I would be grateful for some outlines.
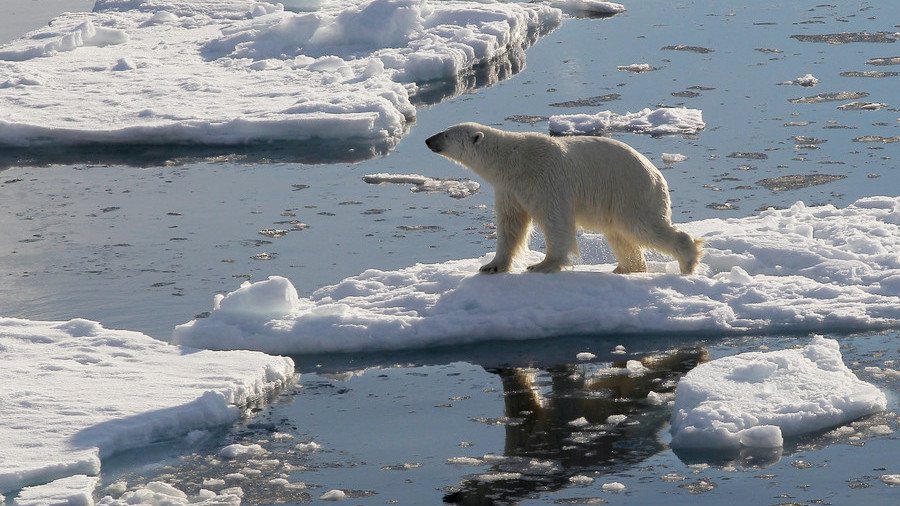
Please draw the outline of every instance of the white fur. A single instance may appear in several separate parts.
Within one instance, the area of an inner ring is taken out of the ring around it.
[[[544,260],[527,269],[540,272],[554,272],[571,263],[570,256],[577,254],[576,231],[578,227],[605,234],[619,263],[614,273],[646,272],[642,249],[648,247],[667,253],[678,259],[682,273],[689,274],[694,271],[701,255],[701,242],[678,230],[671,224],[671,207],[667,184],[661,173],[648,159],[626,144],[605,137],[551,137],[544,134],[509,132],[474,123],[462,123],[433,136],[426,141],[430,149],[470,168],[494,187],[498,242],[495,258],[481,269],[484,273],[508,271],[514,258],[526,245],[532,221],[545,233],[547,250]]]

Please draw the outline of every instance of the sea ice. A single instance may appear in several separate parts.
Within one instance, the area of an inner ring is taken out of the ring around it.
[[[560,135],[570,135],[593,134],[611,131],[628,131],[653,135],[686,134],[693,134],[705,128],[701,110],[681,107],[682,108],[661,108],[653,109],[647,108],[635,113],[618,114],[607,110],[592,114],[576,114],[554,115],[549,118],[549,129],[551,134]]]
[[[196,496],[191,496],[176,488],[163,482],[155,481],[146,484],[136,490],[127,492],[117,498],[110,496],[103,497],[97,504],[104,506],[127,506],[132,505],[155,506],[236,506],[242,504],[243,490],[239,487],[224,489],[218,493],[204,489],[200,489]]]
[[[900,486],[900,474],[884,474],[886,475],[881,475],[880,480],[884,483],[891,486]]]
[[[410,98],[417,93],[419,83],[441,79],[453,79],[481,64],[495,62],[520,49],[560,22],[562,12],[547,5],[461,1],[405,0],[344,0],[336,2],[304,2],[307,12],[287,12],[282,4],[240,0],[98,0],[92,13],[64,13],[47,26],[29,33],[0,49],[0,144],[21,146],[99,143],[176,144],[240,144],[270,141],[337,141],[389,147],[397,142],[416,113]]]
[[[517,340],[576,334],[614,335],[651,333],[736,334],[787,332],[857,331],[900,327],[900,197],[867,197],[841,210],[833,206],[809,207],[800,202],[785,210],[768,210],[747,218],[713,219],[681,224],[682,229],[706,240],[705,254],[696,276],[677,275],[677,263],[661,256],[650,259],[650,274],[612,275],[615,260],[610,253],[598,253],[593,265],[578,265],[574,269],[551,275],[517,272],[492,276],[478,275],[479,267],[492,256],[416,265],[394,271],[369,270],[301,297],[288,279],[276,276],[245,286],[223,297],[208,317],[177,326],[170,340],[175,343],[210,349],[253,349],[280,354],[418,348],[499,339]],[[584,234],[580,238],[582,251],[609,252],[602,235]],[[530,251],[516,269],[540,259],[543,254]]]
[[[579,417],[579,418],[569,421],[568,424],[572,426],[579,427],[583,427],[588,425],[591,423],[584,417]]]
[[[786,85],[797,85],[805,87],[812,87],[818,84],[820,80],[811,74],[806,74],[806,75],[798,77],[792,80],[779,83]]]
[[[191,430],[231,423],[240,416],[247,404],[285,386],[294,379],[293,362],[288,358],[243,352],[208,352],[173,346],[136,332],[106,329],[94,322],[78,319],[65,322],[42,322],[0,317],[0,348],[6,361],[0,372],[0,460],[0,494],[24,488],[16,500],[41,502],[40,498],[92,496],[102,459],[118,451],[188,434]]]
[[[318,499],[325,501],[338,501],[346,499],[348,497],[344,491],[337,489],[332,489],[322,494]]]
[[[577,475],[569,477],[569,481],[575,485],[582,486],[586,486],[591,484],[594,482],[594,478],[584,475]]]
[[[475,181],[467,179],[458,180],[452,179],[433,178],[416,174],[402,174],[378,173],[376,174],[368,174],[363,176],[363,181],[370,184],[396,183],[397,184],[409,184],[414,185],[409,189],[414,192],[444,192],[454,198],[460,199],[473,195],[478,192],[480,188],[480,184]]]
[[[600,0],[549,0],[550,5],[570,14],[591,13],[603,15],[612,15],[621,13],[626,10],[624,5],[612,2]]]
[[[656,70],[653,66],[647,63],[642,63],[640,64],[631,64],[627,65],[617,66],[617,70],[622,71],[626,71],[636,73],[642,73],[651,71]]]
[[[219,456],[228,459],[233,459],[246,456],[258,456],[266,453],[266,450],[258,444],[254,444],[246,445],[237,443],[235,444],[229,445],[223,448],[219,452]]]
[[[93,505],[93,493],[100,480],[98,476],[90,476],[79,474],[55,480],[50,483],[37,486],[23,488],[15,498],[15,506],[41,506],[57,504],[74,505]]]
[[[671,165],[677,163],[687,160],[687,156],[679,153],[662,153],[661,158],[663,162],[667,165]]]
[[[741,447],[770,448],[783,446],[783,438],[824,430],[885,409],[886,396],[874,386],[860,380],[844,365],[837,341],[816,337],[803,348],[769,352],[751,352],[722,358],[700,365],[686,374],[678,383],[671,423],[672,447],[717,450],[733,450]]]

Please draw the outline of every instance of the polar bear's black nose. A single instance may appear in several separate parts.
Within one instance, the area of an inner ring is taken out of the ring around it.
[[[441,149],[438,142],[439,133],[428,138],[425,142],[427,147],[434,152],[439,153]]]

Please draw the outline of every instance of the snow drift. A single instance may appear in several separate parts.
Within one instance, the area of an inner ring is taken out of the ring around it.
[[[716,333],[745,334],[796,332],[851,331],[900,327],[900,197],[868,197],[840,210],[832,206],[808,207],[800,202],[786,210],[768,210],[750,218],[705,220],[681,225],[683,229],[708,241],[698,276],[680,276],[676,261],[650,261],[651,273],[623,276],[612,274],[614,260],[602,236],[586,234],[580,238],[581,252],[598,251],[598,265],[579,265],[573,270],[551,275],[518,272],[498,275],[478,275],[478,268],[490,258],[456,260],[438,264],[420,264],[396,271],[369,270],[301,297],[289,280],[279,276],[244,286],[217,299],[210,316],[175,327],[172,342],[209,349],[252,349],[284,354],[415,348],[498,339],[517,340],[576,334]],[[531,251],[527,262],[538,261],[542,255]]]

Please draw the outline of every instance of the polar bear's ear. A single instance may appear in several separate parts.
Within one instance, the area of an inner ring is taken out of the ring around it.
[[[480,131],[477,131],[471,136],[472,144],[476,145],[481,142],[484,137],[484,133]]]

